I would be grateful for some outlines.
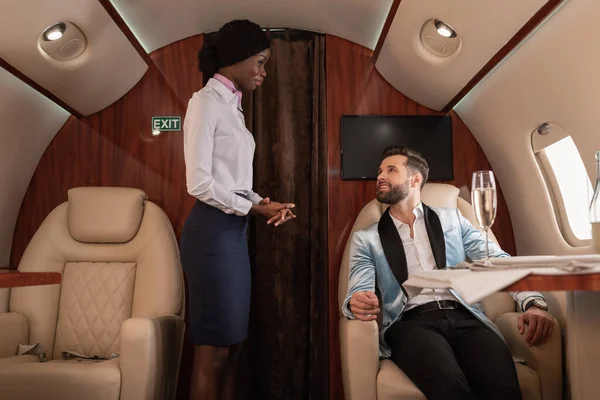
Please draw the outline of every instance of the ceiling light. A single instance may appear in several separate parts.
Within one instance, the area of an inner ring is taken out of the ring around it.
[[[39,50],[55,60],[64,61],[72,60],[80,56],[85,50],[87,46],[87,40],[82,30],[77,26],[71,22],[66,21],[57,23],[45,29],[38,39]]]
[[[439,20],[435,20],[435,22],[434,23],[438,33],[439,34],[444,37],[448,38],[452,38],[456,36],[456,32],[448,25]]]
[[[159,136],[161,133],[161,131],[159,130],[154,129],[153,131],[152,129],[152,135],[155,136]]]
[[[66,24],[61,22],[59,22],[49,27],[43,32],[42,36],[45,40],[49,41],[53,41],[59,39],[63,36],[64,33],[66,28]]]
[[[446,58],[450,57],[457,53],[461,47],[461,39],[455,31],[448,25],[436,19],[428,19],[423,25],[420,32],[420,41],[423,46],[422,49],[437,57]]]

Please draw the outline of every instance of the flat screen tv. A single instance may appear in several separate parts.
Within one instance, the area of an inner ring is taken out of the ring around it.
[[[452,121],[450,116],[347,116],[341,117],[341,162],[342,166],[341,175],[343,180],[361,180],[376,179],[383,152],[386,147],[394,145],[404,145],[416,150],[423,154],[430,166],[429,180],[436,181],[448,181],[453,179]]]

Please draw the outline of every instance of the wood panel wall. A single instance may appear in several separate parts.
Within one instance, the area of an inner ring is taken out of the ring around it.
[[[328,223],[329,251],[329,309],[330,399],[334,400],[343,399],[343,392],[339,349],[338,308],[338,276],[343,253],[351,230],[355,220],[364,205],[375,197],[375,181],[342,181],[340,177],[341,166],[340,149],[340,124],[342,115],[445,115],[419,105],[396,90],[384,80],[374,67],[371,60],[372,52],[361,46],[333,36],[327,36],[326,49],[327,110],[329,210]],[[486,157],[475,139],[464,123],[455,113],[451,111],[453,126],[454,180],[448,182],[458,187],[465,186],[470,189],[473,170],[491,169]],[[497,218],[493,230],[501,246],[512,255],[516,254],[513,232],[508,211],[501,190],[499,190]]]
[[[181,132],[166,132],[157,137],[151,136],[151,116],[178,115],[183,119],[189,97],[202,86],[202,75],[197,68],[197,52],[202,44],[202,36],[198,35],[169,45],[152,53],[153,64],[139,83],[119,101],[95,115],[80,119],[71,117],[52,141],[39,163],[22,204],[16,227],[11,255],[11,267],[16,268],[29,241],[49,212],[65,200],[68,189],[78,186],[128,186],[140,188],[167,213],[178,238],[194,199],[186,194],[182,138]],[[340,117],[345,114],[412,115],[434,115],[438,113],[419,105],[399,93],[384,80],[374,68],[371,61],[372,52],[356,44],[331,36],[327,36],[326,54],[328,135],[329,197],[329,286],[330,399],[343,399],[338,334],[337,285],[340,262],[350,229],[363,206],[375,196],[375,182],[340,181]],[[454,131],[454,156],[455,180],[449,183],[470,187],[471,171],[490,168],[487,159],[464,123],[452,112]],[[512,228],[504,199],[500,190],[498,216],[494,231],[501,245],[510,253],[516,254]],[[178,398],[186,398],[190,371],[191,349],[184,349]]]

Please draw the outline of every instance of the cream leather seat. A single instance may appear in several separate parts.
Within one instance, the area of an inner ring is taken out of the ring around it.
[[[378,351],[378,336],[379,328],[376,321],[366,322],[355,320],[349,320],[340,313],[347,292],[349,265],[349,255],[350,241],[348,241],[343,258],[340,272],[338,292],[340,327],[340,340],[343,381],[346,400],[402,400],[425,399],[423,395],[397,366],[390,360],[379,360]],[[525,344],[524,337],[518,333],[516,320],[519,314],[514,312],[515,303],[507,291],[493,295],[483,301],[487,316],[496,324],[504,336],[514,357],[524,360],[524,364],[516,364],[520,384],[525,400],[543,399],[547,400],[560,399],[562,390],[562,366],[561,335],[558,323],[556,323],[552,337],[542,346],[532,349]],[[456,187],[445,184],[428,183],[423,188],[422,199],[425,204],[440,207],[455,207],[477,227],[474,212],[469,203],[458,197],[459,191]],[[387,206],[373,200],[364,207],[355,222],[352,232],[362,229],[377,222],[385,210]],[[496,240],[492,233],[491,239]]]
[[[10,295],[8,313],[0,314],[0,399],[92,400],[125,399],[174,399],[184,333],[183,309],[184,287],[177,243],[172,227],[165,213],[140,190],[127,188],[86,187],[71,189],[68,193],[68,201],[55,208],[46,218],[30,242],[19,265],[19,271],[54,271],[62,273],[62,283],[57,285],[14,288]],[[49,361],[41,363],[35,355],[16,356],[18,345],[40,343]],[[63,360],[61,355],[65,350],[102,358],[119,357],[103,361],[79,359]]]

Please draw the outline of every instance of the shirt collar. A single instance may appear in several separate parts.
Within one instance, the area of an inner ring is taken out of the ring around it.
[[[210,78],[206,85],[206,86],[211,88],[215,90],[229,103],[233,102],[235,100],[237,104],[239,102],[239,98],[220,81],[214,78]]]
[[[221,83],[231,92],[238,98],[238,104],[241,108],[242,93],[241,91],[237,89],[231,80],[224,76],[218,73],[213,74],[213,78]]]
[[[416,221],[423,217],[424,214],[423,209],[422,202],[418,202],[420,203],[413,209],[413,213],[416,217]],[[392,216],[390,212],[390,216],[396,227],[398,230],[403,225],[408,225]]]

